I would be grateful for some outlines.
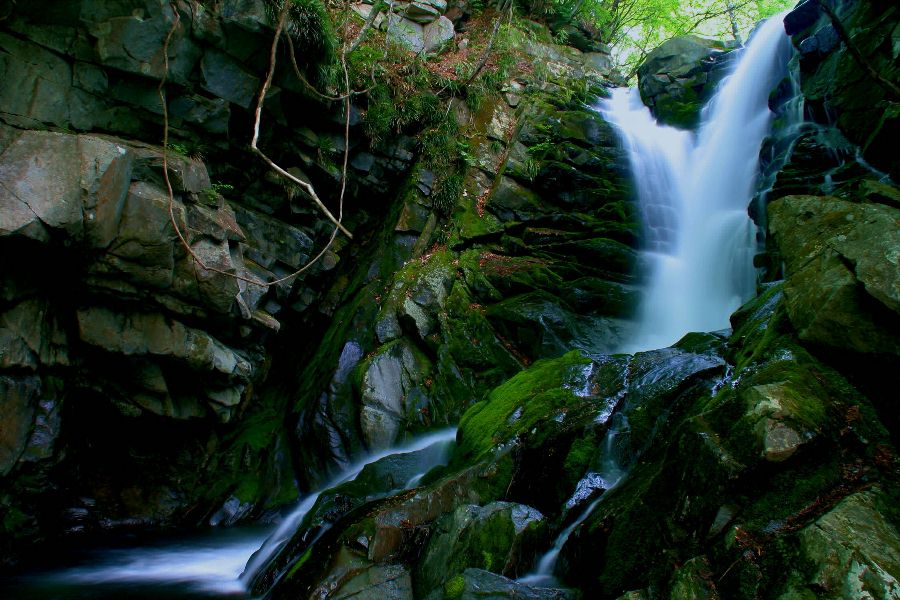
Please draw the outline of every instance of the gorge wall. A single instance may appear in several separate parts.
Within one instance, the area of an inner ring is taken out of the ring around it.
[[[627,199],[624,165],[609,127],[582,103],[589,78],[599,84],[603,47],[587,52],[526,39],[525,48],[545,69],[519,68],[476,110],[456,100],[451,114],[461,132],[449,140],[450,147],[464,146],[471,166],[451,179],[432,169],[415,125],[375,140],[371,125],[374,101],[362,95],[345,115],[342,102],[323,100],[296,76],[283,46],[262,115],[260,147],[294,175],[313,184],[333,212],[337,212],[345,125],[349,125],[349,166],[343,214],[354,240],[340,235],[310,270],[281,284],[264,285],[307,264],[324,245],[333,228],[299,187],[277,177],[249,149],[256,98],[268,67],[275,14],[262,2],[134,3],[61,2],[9,7],[2,30],[2,222],[3,270],[2,345],[4,554],[12,558],[25,542],[59,534],[221,524],[272,514],[359,452],[387,447],[409,433],[456,421],[473,400],[538,357],[558,355],[573,345],[601,351],[632,309],[635,225]],[[314,79],[328,46],[314,35],[294,40],[307,78]],[[163,175],[161,84],[168,100],[171,199]]]
[[[262,115],[260,147],[297,177],[310,181],[336,213],[343,149],[350,146],[344,223],[349,229],[308,272],[279,285],[261,285],[307,264],[331,236],[332,226],[298,189],[280,180],[249,150],[256,96],[269,65],[274,16],[263,2],[84,1],[7,5],[0,35],[0,251],[0,528],[3,559],[14,562],[28,545],[57,535],[199,526],[270,517],[365,451],[387,448],[411,434],[459,422],[458,445],[450,465],[427,474],[418,489],[397,493],[371,483],[339,487],[322,497],[283,552],[254,580],[256,591],[274,598],[306,596],[473,598],[487,591],[500,597],[565,598],[576,592],[517,584],[561,530],[602,496],[559,554],[559,585],[610,598],[896,597],[900,572],[895,400],[898,328],[898,202],[896,153],[885,149],[897,123],[897,9],[889,2],[828,3],[835,17],[810,0],[788,15],[808,117],[786,135],[773,135],[762,155],[770,205],[753,209],[759,223],[769,221],[761,295],[732,316],[733,333],[691,334],[673,347],[632,355],[603,355],[627,334],[640,289],[635,266],[639,235],[625,161],[612,128],[587,106],[613,81],[601,45],[575,50],[529,34],[518,39],[518,61],[481,101],[440,100],[457,129],[443,141],[410,122],[377,139],[374,92],[354,98],[348,116],[341,101],[324,101],[297,78],[283,49]],[[674,73],[647,66],[658,117],[688,124],[716,76],[703,51]],[[171,199],[162,176],[160,82],[165,75],[170,122]],[[316,35],[295,39],[307,79],[332,50]],[[631,474],[612,491],[599,474],[612,457]],[[770,96],[782,124],[788,123],[790,81]],[[429,150],[461,152],[456,169],[437,168]],[[244,279],[204,270],[188,254],[172,223],[203,262]],[[170,31],[168,72],[161,54]]]

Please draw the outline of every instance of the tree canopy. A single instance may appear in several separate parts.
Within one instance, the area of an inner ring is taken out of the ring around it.
[[[756,22],[787,8],[793,4],[792,0],[524,0],[526,10],[536,15],[542,15],[559,31],[564,32],[567,25],[579,24],[595,31],[601,39],[612,47],[618,60],[628,71],[632,71],[648,52],[664,41],[673,37],[692,33],[724,39],[731,39],[740,44]]]

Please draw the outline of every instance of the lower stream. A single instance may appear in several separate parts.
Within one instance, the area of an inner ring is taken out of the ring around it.
[[[230,528],[215,528],[201,534],[171,538],[137,539],[111,547],[79,548],[76,553],[42,557],[46,563],[53,561],[54,568],[28,573],[0,583],[0,598],[11,600],[152,600],[246,599],[251,597],[246,588],[257,570],[262,568],[300,526],[322,492],[357,477],[365,467],[392,455],[416,453],[419,472],[401,487],[412,488],[429,469],[447,462],[457,430],[451,428],[432,433],[395,448],[371,454],[351,465],[318,490],[305,496],[277,527],[242,526]]]

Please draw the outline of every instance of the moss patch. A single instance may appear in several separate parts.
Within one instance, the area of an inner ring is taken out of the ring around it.
[[[564,386],[591,361],[578,351],[572,351],[557,359],[541,360],[492,391],[485,400],[476,404],[464,414],[460,422],[459,444],[453,460],[473,462],[491,450],[498,444],[511,438],[518,432],[530,431],[542,421],[552,417],[555,412],[566,407],[575,397],[574,391]]]

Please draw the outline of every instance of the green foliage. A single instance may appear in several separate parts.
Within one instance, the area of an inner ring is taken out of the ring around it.
[[[213,202],[217,200],[219,194],[233,190],[234,186],[230,184],[218,182],[214,182],[209,189],[204,190],[204,194],[209,201]]]
[[[454,173],[439,180],[432,193],[432,205],[434,209],[439,215],[446,216],[452,213],[463,190],[464,184],[464,178],[462,174],[458,172]]]
[[[308,63],[331,63],[335,61],[338,44],[338,39],[330,16],[324,4],[319,0],[289,0],[293,3],[290,9],[287,30],[294,40],[299,43],[298,54],[304,56]]]

